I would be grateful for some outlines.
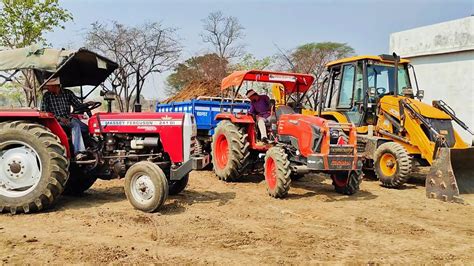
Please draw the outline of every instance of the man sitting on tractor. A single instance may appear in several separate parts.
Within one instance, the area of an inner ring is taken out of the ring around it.
[[[77,108],[82,105],[71,90],[61,88],[61,86],[59,78],[53,78],[46,83],[45,87],[47,90],[43,97],[41,108],[42,111],[53,113],[63,127],[71,129],[71,136],[76,160],[80,160],[84,158],[85,147],[82,135],[82,132],[88,132],[88,126],[76,118],[71,116],[71,106]]]
[[[270,122],[271,115],[271,105],[270,98],[265,95],[260,95],[253,90],[251,89],[246,92],[246,96],[251,100],[251,107],[248,113],[256,117],[256,120],[259,131],[260,131],[261,139],[264,143],[268,143],[268,138],[266,128],[266,123]]]

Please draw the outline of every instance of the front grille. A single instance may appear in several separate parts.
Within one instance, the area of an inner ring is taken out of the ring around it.
[[[360,137],[362,136],[358,135],[357,140],[357,152],[360,153],[364,153],[366,149],[366,145],[367,139],[364,137]]]
[[[357,142],[357,152],[360,153],[364,153],[365,151],[366,144],[363,142]]]
[[[350,145],[330,145],[330,154],[333,155],[342,155],[353,154],[354,147]]]

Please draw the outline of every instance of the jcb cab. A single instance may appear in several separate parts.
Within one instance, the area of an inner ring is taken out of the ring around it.
[[[474,189],[472,182],[474,171],[474,149],[462,140],[452,125],[453,121],[472,134],[472,132],[462,121],[457,118],[453,110],[443,101],[434,101],[432,105],[421,102],[424,92],[418,89],[415,72],[408,60],[401,59],[395,54],[389,55],[352,57],[332,62],[326,66],[329,74],[319,100],[320,106],[318,115],[327,119],[344,123],[350,122],[356,124],[359,138],[359,150],[367,160],[363,171],[368,175],[376,175],[384,186],[397,188],[404,184],[410,176],[414,167],[431,166],[426,182],[427,196],[449,201],[462,201],[458,193],[471,193]],[[410,72],[414,81],[416,86],[411,85]]]

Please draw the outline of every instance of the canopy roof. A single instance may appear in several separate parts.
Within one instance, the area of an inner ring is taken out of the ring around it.
[[[60,50],[35,46],[30,46],[24,48],[12,49],[0,51],[0,71],[19,70],[34,70],[37,77],[41,84],[45,80],[51,77],[59,77],[62,85],[66,87],[89,85],[96,86],[100,84],[118,67],[117,63],[86,49],[82,48],[78,50]]]
[[[269,83],[279,83],[283,85],[287,94],[295,92],[306,92],[310,88],[314,81],[315,77],[309,74],[305,74],[282,72],[278,72],[259,70],[252,70],[248,71],[236,71],[231,74],[223,79],[221,85],[221,90],[224,90],[230,87],[235,86],[240,87],[244,81],[264,82]]]

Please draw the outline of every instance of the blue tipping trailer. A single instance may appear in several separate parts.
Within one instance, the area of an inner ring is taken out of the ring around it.
[[[247,100],[240,99],[233,102],[229,99],[223,99],[219,97],[198,97],[197,99],[193,99],[188,101],[167,103],[162,104],[158,103],[156,107],[156,112],[184,112],[193,114],[195,118],[198,132],[198,139],[204,150],[209,151],[211,138],[218,121],[214,120],[217,114],[223,112],[230,112],[233,106],[233,113],[247,113],[250,108],[250,102]]]

